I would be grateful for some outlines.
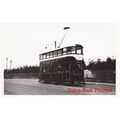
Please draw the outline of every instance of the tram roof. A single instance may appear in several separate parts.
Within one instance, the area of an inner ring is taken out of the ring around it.
[[[56,48],[56,49],[45,52],[44,52],[40,54],[44,54],[52,52],[66,48],[72,47],[76,47],[83,48],[83,46],[79,44],[75,44],[75,45],[66,46],[61,48]]]

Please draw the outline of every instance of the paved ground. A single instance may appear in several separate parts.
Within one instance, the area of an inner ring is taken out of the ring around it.
[[[47,84],[39,82],[38,83],[38,79],[5,79],[4,82],[4,94],[7,95],[115,95],[115,84],[99,83],[94,83],[92,82],[88,83],[87,82],[85,86],[78,86],[64,85]]]

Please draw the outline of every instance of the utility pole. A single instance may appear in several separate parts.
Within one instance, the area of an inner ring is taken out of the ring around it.
[[[8,70],[8,57],[6,57],[6,70]]]
[[[12,68],[12,60],[10,60],[10,72]]]
[[[10,78],[12,78],[12,72],[11,74],[12,70],[11,72],[12,66],[12,60],[10,60]]]

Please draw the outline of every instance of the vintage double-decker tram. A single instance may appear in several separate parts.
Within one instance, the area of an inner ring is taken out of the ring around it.
[[[41,80],[47,83],[54,81],[55,83],[59,83],[61,84],[67,82],[72,83],[76,82],[80,83],[84,83],[84,66],[85,66],[83,58],[83,49],[82,45],[76,44],[76,45],[64,47],[62,48],[56,49],[52,51],[47,52],[39,55],[40,64],[39,77],[39,81],[41,81]]]

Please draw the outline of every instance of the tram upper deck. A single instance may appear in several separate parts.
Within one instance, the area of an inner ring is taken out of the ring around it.
[[[44,61],[52,59],[63,58],[63,57],[72,56],[76,58],[76,60],[82,60],[83,58],[83,46],[79,44],[75,44],[77,45],[64,47],[62,48],[56,49],[52,51],[46,52],[39,55],[39,59],[40,61]]]

